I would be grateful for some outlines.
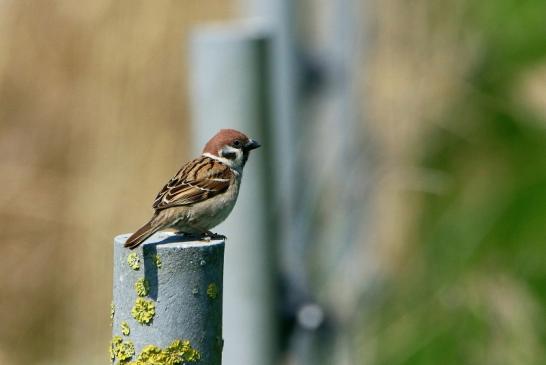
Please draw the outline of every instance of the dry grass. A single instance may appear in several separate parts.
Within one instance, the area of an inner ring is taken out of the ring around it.
[[[189,151],[187,144],[188,95],[186,89],[186,41],[192,26],[199,22],[224,19],[231,16],[230,2],[210,0],[164,1],[157,2],[100,0],[85,2],[49,1],[0,2],[0,186],[1,246],[4,250],[0,272],[2,292],[0,298],[0,364],[75,363],[85,359],[87,364],[104,363],[109,335],[108,316],[111,297],[111,242],[114,235],[132,230],[151,213],[147,205],[163,180],[171,174]]]
[[[395,271],[406,254],[408,239],[415,224],[414,218],[418,216],[419,204],[409,192],[417,191],[435,193],[442,192],[445,178],[432,171],[426,171],[417,166],[428,141],[428,134],[436,128],[452,128],[445,125],[438,125],[442,120],[441,116],[461,94],[464,88],[464,78],[474,62],[476,37],[469,38],[464,29],[464,19],[468,4],[464,1],[450,1],[439,4],[426,0],[421,0],[408,4],[396,0],[382,1],[377,7],[376,27],[377,35],[371,54],[369,87],[368,91],[371,114],[370,128],[374,138],[378,141],[380,164],[380,187],[377,193],[377,228],[379,232],[379,253],[383,260],[382,267],[388,271]]]

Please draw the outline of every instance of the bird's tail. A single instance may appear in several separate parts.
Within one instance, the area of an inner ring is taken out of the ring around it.
[[[128,238],[124,245],[126,248],[133,249],[137,248],[139,245],[156,232],[162,228],[162,225],[155,222],[153,218],[151,220],[139,229]]]

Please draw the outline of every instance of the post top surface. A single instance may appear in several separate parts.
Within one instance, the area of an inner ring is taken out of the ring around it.
[[[158,248],[172,248],[176,247],[180,248],[199,247],[207,247],[225,244],[225,239],[211,239],[210,241],[198,240],[170,232],[157,232],[149,238],[142,244],[143,246],[150,245],[157,245]],[[115,243],[122,245],[127,240],[131,233],[122,234],[115,237]]]

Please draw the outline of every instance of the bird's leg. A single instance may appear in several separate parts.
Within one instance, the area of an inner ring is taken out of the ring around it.
[[[226,237],[222,235],[214,233],[210,231],[205,231],[207,232],[203,232],[200,238],[200,240],[206,241],[210,241],[213,239],[225,239]]]
[[[225,239],[227,238],[223,235],[211,232],[212,231],[208,231],[207,233],[210,237],[212,239]]]
[[[202,241],[211,241],[211,239],[214,234],[210,231],[209,232],[208,230],[202,233],[201,232],[200,239]]]

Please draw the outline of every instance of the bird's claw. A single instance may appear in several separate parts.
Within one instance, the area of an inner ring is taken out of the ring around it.
[[[208,231],[202,234],[204,235],[201,236],[201,240],[209,242],[214,239],[214,240],[221,239],[225,239],[226,237],[220,234],[214,233],[210,231]]]

